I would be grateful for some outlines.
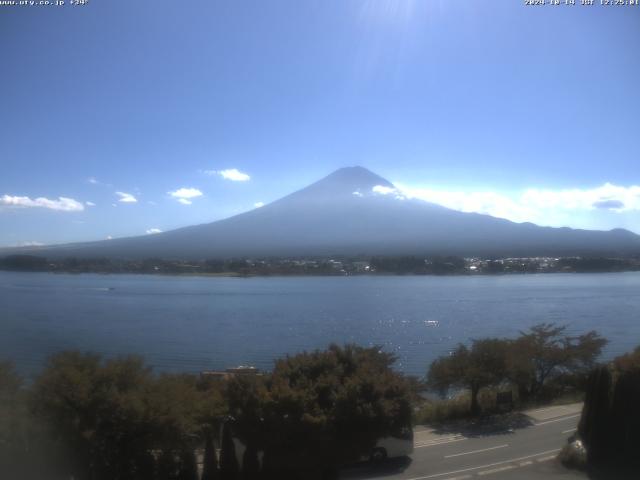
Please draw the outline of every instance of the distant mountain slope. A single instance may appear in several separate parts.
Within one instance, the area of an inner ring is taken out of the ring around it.
[[[403,255],[526,256],[617,255],[640,254],[640,237],[626,230],[596,231],[543,227],[528,223],[520,224],[486,215],[459,212],[427,202],[402,197],[390,182],[362,167],[351,167],[338,170],[318,182],[263,207],[216,222],[188,227],[153,235],[116,239],[105,241],[19,249],[23,253],[32,253],[51,257],[105,257],[130,259],[155,257],[188,259],[281,256],[368,255]]]

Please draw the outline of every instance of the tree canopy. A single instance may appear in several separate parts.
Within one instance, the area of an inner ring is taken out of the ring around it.
[[[391,368],[396,358],[376,347],[366,348],[349,345],[342,347],[333,345],[326,350],[304,353],[277,360],[272,373],[261,375],[238,375],[228,380],[207,380],[191,374],[154,374],[141,358],[134,356],[106,359],[96,354],[68,351],[50,357],[44,369],[31,385],[21,390],[22,381],[10,364],[0,363],[0,468],[8,466],[7,460],[19,458],[8,445],[17,445],[15,438],[29,437],[30,459],[36,451],[41,458],[28,461],[24,455],[18,470],[3,468],[16,478],[29,478],[27,471],[39,460],[47,477],[86,480],[160,480],[195,479],[197,469],[195,451],[202,451],[204,478],[238,478],[242,468],[242,478],[256,478],[266,472],[276,473],[281,477],[339,465],[370,453],[379,438],[402,433],[411,423],[411,393],[409,381]],[[14,426],[17,415],[13,405],[21,406],[20,415],[39,427],[31,431],[24,425]],[[216,444],[224,447],[220,459],[216,455]]]
[[[333,466],[370,454],[378,438],[397,434],[411,423],[410,389],[408,384],[402,376],[391,369],[396,357],[376,347],[366,348],[350,345],[343,347],[332,345],[327,350],[301,354],[278,360],[271,375],[263,380],[239,378],[230,381],[230,388],[229,405],[231,415],[235,418],[240,435],[262,440],[258,447],[264,451],[266,467],[275,470],[289,469],[294,458],[300,463],[293,468]]]
[[[565,373],[580,374],[586,375],[593,367],[607,341],[594,331],[578,336],[569,336],[565,334],[567,327],[548,323],[544,323],[533,326],[514,340],[509,351],[508,361],[509,377],[518,387],[521,397],[525,398],[536,397],[546,382],[555,376]]]
[[[640,438],[638,434],[640,427],[640,346],[633,352],[618,357],[608,365],[603,365],[593,370],[588,379],[584,406],[578,428],[578,435],[587,448],[588,461],[592,466],[605,467],[606,478],[636,478],[640,467]]]
[[[508,382],[516,386],[521,400],[525,401],[538,396],[543,388],[550,380],[562,375],[586,376],[593,367],[607,341],[594,331],[576,336],[565,335],[566,327],[547,323],[535,325],[515,339],[486,338],[473,340],[470,347],[460,344],[448,355],[436,359],[430,366],[427,375],[429,386],[442,392],[452,387],[468,389],[471,395],[471,414],[479,414],[478,396],[480,389]]]
[[[452,387],[460,387],[469,389],[471,396],[471,414],[479,413],[478,395],[481,388],[500,383],[506,375],[506,359],[508,342],[498,339],[480,339],[472,341],[471,349],[461,343],[449,356],[441,357],[432,363],[428,375],[428,383],[439,390],[446,390]]]
[[[193,470],[192,451],[201,442],[205,425],[224,412],[220,393],[200,387],[196,376],[167,374],[154,376],[141,358],[133,356],[104,360],[98,355],[71,351],[54,355],[31,389],[30,401],[35,418],[48,427],[49,438],[52,444],[60,448],[62,468],[79,479],[89,478],[110,480],[142,478],[142,472],[149,472],[149,453],[162,451],[165,465],[171,463],[176,455],[181,459],[176,466],[183,478],[188,478]]]

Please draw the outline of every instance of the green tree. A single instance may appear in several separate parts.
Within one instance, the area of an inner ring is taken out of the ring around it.
[[[203,413],[203,394],[197,389],[197,379],[194,375],[182,374],[162,374],[148,384],[143,398],[144,420],[150,430],[153,439],[152,444],[153,448],[162,450],[181,451],[191,448],[200,441],[203,426],[201,420]]]
[[[139,480],[157,480],[157,473],[156,460],[154,456],[151,451],[147,451],[140,454],[136,460],[136,478]]]
[[[157,466],[157,472],[158,480],[176,480],[178,474],[179,468],[179,463],[176,458],[175,453],[167,449],[162,451],[158,459]]]
[[[204,443],[204,434],[215,430],[217,420],[225,410],[220,384],[201,382],[195,375],[181,374],[165,374],[155,377],[139,357],[127,357],[104,361],[97,355],[74,352],[63,352],[50,358],[45,369],[31,388],[30,401],[37,424],[42,425],[47,438],[51,439],[45,450],[58,453],[55,461],[66,476],[73,476],[80,480],[123,480],[149,478],[150,470],[156,470],[160,478],[173,478],[178,470],[174,456],[175,452],[182,452],[182,475],[192,476],[191,459],[183,452],[192,452]],[[150,454],[161,456],[157,466],[152,466]]]
[[[24,394],[21,390],[23,381],[16,371],[12,362],[0,362],[0,471],[17,475],[25,461],[26,448],[24,435],[26,426],[26,411],[24,407]]]
[[[220,465],[220,478],[223,480],[237,480],[239,469],[233,437],[233,435],[230,423],[225,423],[223,428],[222,439]]]
[[[452,387],[465,388],[469,390],[471,397],[470,411],[473,416],[481,412],[477,396],[482,388],[498,384],[504,380],[506,375],[506,361],[509,342],[501,339],[480,339],[473,340],[470,348],[461,344],[449,355],[438,358],[431,364],[428,374],[428,385],[441,391],[446,391]]]
[[[640,371],[640,346],[635,348],[634,352],[625,354],[614,359],[614,364],[617,371],[623,372],[636,370]]]
[[[79,479],[124,479],[135,478],[139,464],[139,457],[146,453],[150,432],[145,421],[141,396],[150,379],[150,372],[139,357],[128,357],[102,362],[100,356],[75,352],[65,352],[51,357],[46,368],[36,381],[32,390],[32,404],[36,417],[47,425],[56,442],[62,445],[68,472]]]
[[[587,447],[589,464],[604,468],[603,478],[636,478],[640,467],[640,439],[637,433],[640,429],[640,355],[640,347],[633,352],[617,358],[609,365],[603,365],[596,368],[589,375],[584,406],[578,428],[578,434]]]
[[[177,480],[198,480],[197,462],[194,451],[192,449],[188,449],[181,452],[180,457],[180,469],[178,475]]]
[[[612,376],[608,367],[602,366],[592,372],[589,377],[583,410],[578,430],[582,439],[588,447],[589,462],[597,463],[607,456],[610,449],[610,405],[612,381]]]
[[[96,355],[67,352],[51,356],[46,367],[35,383],[32,389],[32,404],[36,417],[50,429],[53,440],[60,446],[59,460],[68,473],[80,479],[90,478],[92,442],[96,426],[97,414],[95,404],[96,381],[100,367],[100,357]]]
[[[260,463],[258,457],[258,452],[255,440],[248,440],[247,446],[243,455],[242,470],[243,478],[245,480],[253,480],[257,478],[260,471]]]
[[[216,452],[215,449],[214,437],[211,431],[207,431],[205,434],[205,445],[203,463],[203,471],[201,480],[216,480],[220,477]]]
[[[402,429],[410,425],[411,417],[410,388],[403,376],[393,371],[394,356],[381,351],[379,347],[365,348],[349,345],[342,347],[332,345],[327,350],[301,354],[277,360],[272,375],[263,379],[232,379],[228,389],[230,413],[235,418],[234,429],[245,445],[251,439],[257,439],[256,449],[264,451],[263,468],[273,474],[307,469],[318,470],[323,467],[331,467],[370,454],[377,440],[382,437],[401,434]]]
[[[521,400],[525,400],[529,398],[538,396],[541,390],[549,380],[560,374],[567,373],[586,376],[593,367],[607,341],[594,331],[578,336],[565,336],[566,327],[548,323],[543,323],[531,327],[528,332],[521,332],[521,336],[514,340],[509,351],[508,359],[509,377],[517,385]]]

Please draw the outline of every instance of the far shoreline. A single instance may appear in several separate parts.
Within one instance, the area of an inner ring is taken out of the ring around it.
[[[49,258],[32,255],[12,255],[0,259],[0,270],[26,272],[119,274],[136,274],[213,277],[328,276],[387,276],[391,275],[444,276],[488,276],[518,274],[553,273],[611,273],[627,271],[640,271],[640,256],[628,257],[608,257],[604,256],[584,257],[579,256],[561,257],[540,256],[528,257],[477,257],[408,255],[385,256],[368,256],[361,254],[352,256],[341,255],[318,257],[278,257],[215,259],[174,259],[152,258],[131,259],[113,258]]]
[[[211,273],[185,272],[181,273],[159,272],[134,272],[79,271],[47,270],[36,271],[0,269],[0,272],[34,274],[71,275],[75,276],[84,275],[116,276],[123,275],[178,278],[182,277],[197,278],[237,278],[241,279],[256,278],[339,278],[362,277],[459,277],[467,278],[480,277],[540,276],[545,275],[580,275],[587,274],[591,275],[608,274],[639,273],[640,269],[636,270],[585,271],[550,271],[528,272],[509,272],[491,273],[487,272],[477,273],[447,273],[443,274],[427,273],[395,273],[391,272],[373,273],[327,274],[296,273],[286,274],[278,273],[270,274],[229,272]]]

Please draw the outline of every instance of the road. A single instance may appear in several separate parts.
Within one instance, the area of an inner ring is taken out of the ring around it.
[[[473,480],[477,479],[502,480],[512,479],[539,480],[558,477],[569,480],[586,479],[584,474],[566,469],[557,462],[556,455],[576,428],[581,410],[581,403],[572,405],[544,408],[496,418],[462,428],[451,427],[447,429],[435,430],[424,428],[415,429],[414,452],[409,458],[391,460],[381,466],[359,466],[344,470],[340,478],[349,479],[422,480]]]

